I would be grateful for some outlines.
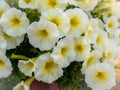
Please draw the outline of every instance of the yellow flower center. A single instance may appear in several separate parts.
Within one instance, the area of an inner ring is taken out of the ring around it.
[[[95,76],[96,78],[97,79],[101,81],[105,81],[107,78],[106,72],[97,72]]]
[[[2,32],[2,35],[6,41],[7,40],[11,37],[6,34],[7,33]]]
[[[10,20],[11,26],[16,27],[16,26],[20,26],[21,25],[21,21],[20,18],[16,17],[15,17]]]
[[[47,4],[52,8],[56,7],[56,6],[58,2],[58,0],[48,0],[48,3]]]
[[[97,45],[98,44],[101,44],[102,42],[102,37],[100,36],[98,36],[96,40]]]
[[[6,65],[5,62],[3,60],[0,60],[0,68],[6,67],[4,66]]]
[[[49,20],[54,23],[58,26],[60,25],[60,19],[58,18],[53,18]]]
[[[87,62],[87,67],[88,67],[92,65],[95,59],[95,57],[94,56],[90,56]]]
[[[109,28],[112,28],[114,25],[113,21],[112,23],[111,21],[108,25]]]
[[[80,19],[76,16],[70,19],[70,23],[72,27],[78,27],[81,23]]]
[[[29,3],[33,0],[24,0],[24,2],[28,4]]]
[[[63,58],[67,53],[68,49],[67,47],[63,47],[62,49],[61,47],[61,52],[60,53]]]
[[[4,12],[3,10],[0,10],[0,18]]]
[[[57,67],[57,63],[56,65],[53,61],[50,61],[46,63],[44,67],[44,71],[48,73],[50,72]]]
[[[75,51],[79,53],[83,53],[85,49],[85,48],[84,44],[80,43],[81,44],[76,44],[75,47]]]
[[[22,84],[19,89],[20,90],[25,90],[25,88]]]
[[[27,62],[29,63],[25,63],[27,64],[25,65],[27,69],[33,69],[34,68],[34,64],[31,62]]]
[[[39,30],[38,33],[39,36],[43,38],[48,38],[49,36],[49,34],[47,30]]]

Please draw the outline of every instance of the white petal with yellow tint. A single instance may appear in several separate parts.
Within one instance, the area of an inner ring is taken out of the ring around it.
[[[75,60],[76,53],[75,55],[73,40],[71,38],[67,37],[68,38],[65,38],[61,40],[56,44],[58,45],[53,48],[53,51],[51,55],[56,63],[62,67],[67,67],[71,62]]]
[[[119,53],[117,48],[115,47],[118,47],[113,44],[111,46],[110,44],[103,50],[104,51],[100,53],[102,53],[102,57],[103,61],[109,64],[110,64],[114,65],[114,61],[118,55],[118,53]]]
[[[88,87],[92,88],[92,90],[108,90],[114,86],[116,84],[115,79],[115,74],[114,67],[106,63],[99,63],[95,65],[93,65],[87,69],[86,73],[85,74],[85,82],[87,83]]]
[[[35,65],[36,67],[35,63],[35,61],[34,63],[31,59],[27,60],[29,61],[19,60],[18,65],[18,67],[22,73],[23,73],[27,76],[30,76],[31,77],[33,72],[35,71]]]
[[[27,31],[28,25],[29,27],[29,22],[28,18],[27,18],[25,13],[20,11],[21,10],[19,10],[15,8],[12,8],[10,9],[2,15],[0,23],[1,25],[4,29],[3,28],[4,32],[5,32],[9,35],[15,37],[24,35]]]
[[[30,43],[35,47],[40,49],[41,50],[48,50],[54,47],[56,42],[58,41],[59,37],[59,32],[55,24],[52,23],[48,21],[44,20],[40,20],[39,22],[35,22],[31,24],[28,30],[28,32],[27,32]]]
[[[87,39],[81,36],[82,37],[75,38],[74,41],[74,49],[76,53],[76,56],[75,60],[78,61],[83,61],[88,58],[89,54],[90,54],[90,50],[91,50],[90,44],[87,40]]]
[[[78,1],[78,3],[80,7],[81,8],[86,11],[92,11],[98,3],[99,0],[75,0],[77,3]]]
[[[100,30],[97,31],[96,34],[97,35],[94,45],[93,44],[94,49],[98,50],[102,50],[100,51],[104,50],[109,43],[109,38],[108,40],[107,33],[106,32],[100,29]]]
[[[81,69],[81,70],[84,75],[86,71],[90,66],[100,62],[100,58],[102,57],[102,53],[101,55],[102,52],[94,50],[90,53],[89,57],[84,61],[84,62]]]
[[[0,19],[1,17],[6,11],[10,9],[10,6],[4,1],[6,0],[0,0]]]
[[[37,0],[19,0],[18,4],[20,8],[27,8],[36,9],[37,7]]]
[[[63,75],[63,71],[61,67],[59,67],[59,65],[55,63],[53,59],[50,54],[51,53],[47,53],[45,54],[44,54],[40,56],[39,57],[36,62],[36,69],[34,73],[35,73],[35,78],[40,81],[46,82],[47,83],[51,83],[56,80]]]
[[[13,37],[6,34],[0,26],[0,35],[4,40],[2,43],[4,43],[3,47],[6,47],[7,50],[15,48],[15,47],[20,45],[20,42],[21,44],[24,39],[24,36],[23,35],[19,37]],[[6,46],[5,44],[6,42]],[[2,39],[1,38],[1,40],[2,40]],[[1,45],[2,45],[3,44],[1,44]]]
[[[84,33],[87,29],[89,20],[87,15],[79,8],[74,8],[76,9],[70,9],[65,12],[68,16],[70,20],[70,29],[68,33],[69,36],[73,37],[77,37]]]
[[[110,17],[107,21],[105,25],[107,32],[112,33],[114,33],[117,28],[119,27],[119,23],[116,17],[112,16],[113,17]]]
[[[55,24],[56,25],[58,30],[59,30],[60,36],[61,37],[65,36],[65,34],[66,36],[68,32],[70,27],[70,22],[68,17],[62,10],[58,9],[51,9],[53,10],[49,10],[45,12],[42,12],[41,18],[47,19],[49,21]]]
[[[29,86],[28,86],[22,81],[16,85],[13,89],[14,90],[30,90]]]
[[[50,9],[61,8],[59,9],[64,10],[68,4],[67,5],[67,0],[38,0],[38,9],[41,11],[45,11],[46,9],[46,11]]]
[[[0,78],[5,78],[9,76],[12,72],[13,69],[10,61],[3,53],[4,52],[0,52]]]

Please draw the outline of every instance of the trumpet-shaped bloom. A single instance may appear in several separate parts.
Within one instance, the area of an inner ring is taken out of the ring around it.
[[[40,49],[41,50],[48,50],[54,47],[56,42],[58,41],[59,37],[59,32],[56,26],[54,26],[56,25],[48,21],[44,20],[40,20],[39,22],[35,22],[31,24],[29,28],[27,34],[28,32],[28,37],[31,44],[35,47]]]
[[[69,18],[68,17],[62,10],[58,9],[53,9],[42,13],[42,17],[41,18],[43,17],[44,18],[51,22],[53,22],[57,27],[59,31],[60,35],[60,37],[62,37],[66,35],[68,33],[70,25]]]
[[[82,37],[76,38],[74,40],[74,49],[76,53],[76,57],[75,60],[78,61],[85,61],[83,60],[87,59],[88,55],[89,57],[90,51],[91,49],[90,44],[87,40],[86,38],[85,40],[85,38],[81,36]]]
[[[79,6],[84,10],[89,11],[93,10],[98,3],[99,0],[76,0],[74,1],[78,2]]]
[[[0,36],[1,36],[1,41],[2,41],[2,43],[1,46],[4,46],[2,48],[7,49],[7,50],[15,48],[17,46],[20,45],[21,42],[24,40],[24,36],[23,35],[19,37],[12,37],[12,36],[10,36],[5,33],[2,28],[2,27],[0,27]],[[3,39],[2,39],[3,38]],[[2,41],[3,40],[3,41]]]
[[[87,16],[81,9],[77,8],[73,9],[70,9],[66,11],[66,13],[68,16],[70,20],[70,29],[68,33],[69,36],[73,37],[77,37],[84,33],[87,29],[89,20]]]
[[[88,87],[91,87],[92,89],[93,90],[107,90],[108,88],[108,90],[116,84],[115,79],[115,74],[114,67],[106,63],[99,63],[95,65],[93,65],[87,69],[85,76],[85,82],[87,83]]]
[[[42,55],[37,59],[36,63],[35,78],[40,81],[46,82],[47,83],[51,83],[56,80],[63,75],[63,71],[61,67],[59,67],[59,65],[55,63],[53,59],[50,54],[51,53],[47,53]]]
[[[18,67],[22,73],[23,72],[26,76],[32,76],[32,74],[35,70],[35,66],[36,66],[34,62],[30,59],[31,60],[26,61],[22,60],[19,61],[18,66]]]
[[[112,33],[114,33],[117,28],[119,27],[119,23],[116,17],[112,16],[113,17],[110,17],[107,21],[105,26],[107,31],[107,32]]]
[[[95,51],[95,50],[91,52],[89,56],[84,62],[81,70],[84,75],[86,71],[90,66],[91,66],[95,64],[100,62],[100,57],[101,59],[102,55],[101,53],[103,52]]]
[[[10,61],[1,51],[0,53],[0,78],[5,78],[9,76],[12,72],[13,68],[12,70],[12,66]]]
[[[29,90],[30,89],[29,86],[28,86],[22,81],[16,85],[13,89],[14,90]]]
[[[37,0],[19,0],[18,4],[20,8],[29,8],[33,9],[37,8]]]
[[[60,65],[62,67],[67,67],[70,63],[71,62],[75,60],[76,53],[75,55],[73,40],[69,38],[65,38],[61,40],[57,43],[57,46],[55,46],[51,55],[56,63]]]
[[[116,59],[118,51],[116,47],[117,46],[112,45],[108,45],[107,48],[104,49],[102,53],[102,57],[104,61],[105,62],[110,64],[114,64],[114,60]]]
[[[15,37],[24,35],[27,31],[27,29],[29,25],[29,20],[27,18],[25,13],[20,11],[21,10],[19,10],[15,8],[12,8],[10,9],[2,15],[0,23],[2,27],[3,26],[4,29],[3,29],[5,33],[11,36]]]
[[[41,11],[52,9],[59,8],[63,10],[65,9],[68,4],[67,5],[67,0],[38,0],[38,9]]]
[[[107,33],[104,31],[100,29],[100,31],[99,29],[96,33],[97,36],[93,47],[95,48],[93,49],[102,50],[100,51],[104,50],[109,43],[108,36],[107,38]]]
[[[10,9],[10,6],[4,1],[6,0],[0,0],[0,19],[1,17],[6,11]]]

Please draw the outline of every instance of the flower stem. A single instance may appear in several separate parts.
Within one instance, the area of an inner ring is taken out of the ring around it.
[[[12,54],[11,57],[11,59],[17,59],[26,60],[31,59],[27,57],[22,55],[18,55]]]

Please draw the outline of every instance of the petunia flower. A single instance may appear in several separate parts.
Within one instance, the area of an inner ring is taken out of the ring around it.
[[[6,0],[0,0],[0,19],[1,17],[6,11],[10,9],[10,6],[4,1]]]
[[[53,51],[51,55],[56,63],[62,67],[67,67],[71,62],[75,60],[76,52],[75,54],[73,40],[72,39],[67,37],[68,38],[65,38],[61,40],[56,44],[58,45],[53,48]]]
[[[88,87],[92,88],[92,90],[107,90],[108,88],[108,90],[114,86],[116,84],[115,79],[115,74],[114,67],[106,63],[99,63],[94,65],[93,65],[87,69],[86,73],[85,74],[85,82],[87,83]]]
[[[40,81],[46,82],[47,83],[51,83],[56,80],[63,75],[63,71],[61,67],[57,64],[56,64],[50,54],[51,53],[47,53],[45,54],[44,54],[40,56],[39,57],[36,62],[36,68],[34,74],[35,74],[35,78]]]
[[[43,12],[42,13],[41,18],[47,19],[49,21],[55,24],[56,25],[58,30],[59,30],[60,36],[61,37],[65,36],[65,34],[66,36],[68,32],[70,27],[70,21],[68,17],[62,10],[58,9],[54,9],[50,10],[47,11]]]
[[[19,10],[15,8],[12,8],[10,9],[2,15],[0,22],[0,25],[5,29],[3,29],[5,33],[11,36],[15,37],[24,35],[27,31],[28,25],[29,27],[29,22],[28,18],[27,18],[25,13],[20,11],[21,10]]]
[[[74,38],[74,49],[76,53],[76,57],[75,60],[78,61],[85,61],[83,60],[87,59],[88,55],[89,57],[90,51],[91,49],[90,44],[87,40],[87,39],[81,36],[82,37]]]
[[[68,33],[69,36],[74,37],[78,37],[82,34],[87,30],[89,20],[87,15],[79,8],[74,8],[76,9],[70,9],[65,12],[68,16],[70,20],[70,29]]]
[[[93,50],[90,54],[86,60],[84,60],[81,70],[84,75],[86,71],[90,66],[91,66],[95,64],[99,63],[102,56],[101,52],[102,54],[102,52],[95,50]]]
[[[37,7],[37,1],[39,0],[19,0],[18,4],[20,8],[27,8],[36,9]]]
[[[5,78],[9,76],[12,72],[13,69],[10,61],[4,54],[3,52],[0,52],[0,78]]]
[[[32,23],[28,29],[28,32],[27,32],[30,43],[31,44],[35,47],[40,49],[41,50],[48,50],[54,47],[56,42],[58,41],[59,37],[59,32],[55,24],[52,23],[46,20],[39,20],[41,21]]]
[[[39,11],[43,11],[47,10],[45,11],[52,9],[61,8],[59,9],[64,10],[68,4],[67,3],[68,0],[38,0],[38,7]]]
[[[35,66],[36,68],[35,61],[34,63],[31,59],[27,61],[21,60],[19,60],[18,65],[18,67],[22,73],[23,72],[26,76],[30,76],[31,77],[33,72],[35,71]]]

